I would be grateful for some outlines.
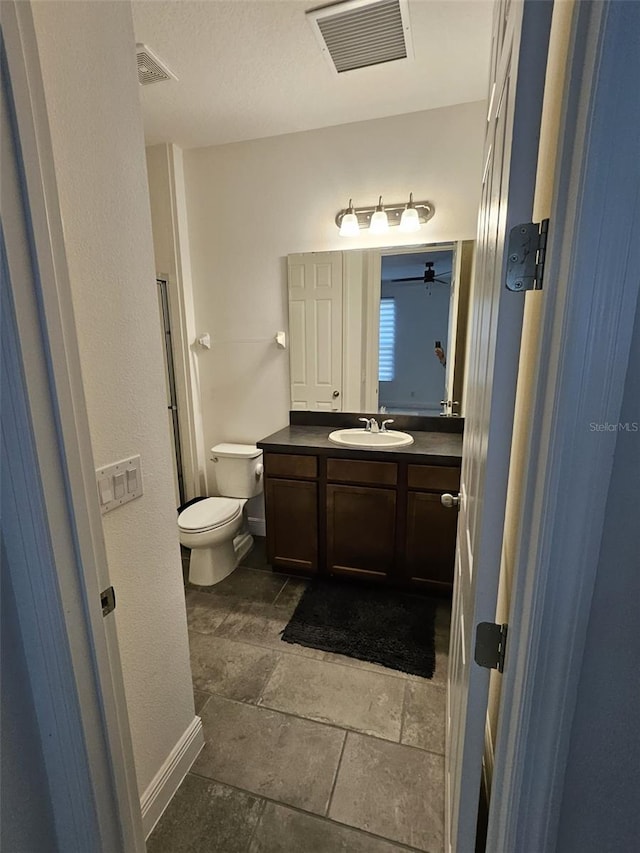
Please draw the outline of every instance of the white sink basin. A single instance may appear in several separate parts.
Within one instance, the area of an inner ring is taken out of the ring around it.
[[[359,428],[347,428],[331,432],[328,437],[330,441],[343,446],[362,448],[387,448],[405,446],[412,444],[414,440],[412,436],[403,432],[391,430],[375,433]]]

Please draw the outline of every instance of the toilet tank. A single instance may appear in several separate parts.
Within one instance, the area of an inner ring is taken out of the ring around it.
[[[215,446],[211,449],[212,459],[214,463],[218,490],[221,496],[240,498],[250,498],[261,493],[263,489],[263,476],[262,451],[254,445],[248,445],[228,443],[223,443]]]

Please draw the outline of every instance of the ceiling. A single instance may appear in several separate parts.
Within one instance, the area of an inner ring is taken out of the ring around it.
[[[449,279],[452,269],[453,256],[450,248],[446,250],[421,252],[401,253],[394,255],[383,255],[382,262],[381,279],[385,281],[413,276],[420,278],[424,275],[426,261],[433,261],[436,276]]]
[[[185,149],[265,137],[482,100],[486,95],[493,0],[409,0],[409,12],[415,58],[337,74],[325,60],[304,12],[319,5],[311,0],[137,0],[132,3],[136,41],[146,44],[179,79],[140,87],[146,143],[173,142]]]

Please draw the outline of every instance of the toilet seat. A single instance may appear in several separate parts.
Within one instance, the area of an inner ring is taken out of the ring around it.
[[[178,517],[178,526],[181,531],[188,533],[201,533],[210,531],[220,527],[236,519],[241,515],[244,501],[236,499],[221,497],[214,497],[200,501],[185,509]]]

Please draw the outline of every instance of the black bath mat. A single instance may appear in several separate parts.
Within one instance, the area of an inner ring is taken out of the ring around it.
[[[435,669],[435,617],[437,602],[429,598],[382,589],[327,581],[314,581],[305,592],[282,635],[283,641],[335,653],[378,664],[410,674],[431,678]]]

